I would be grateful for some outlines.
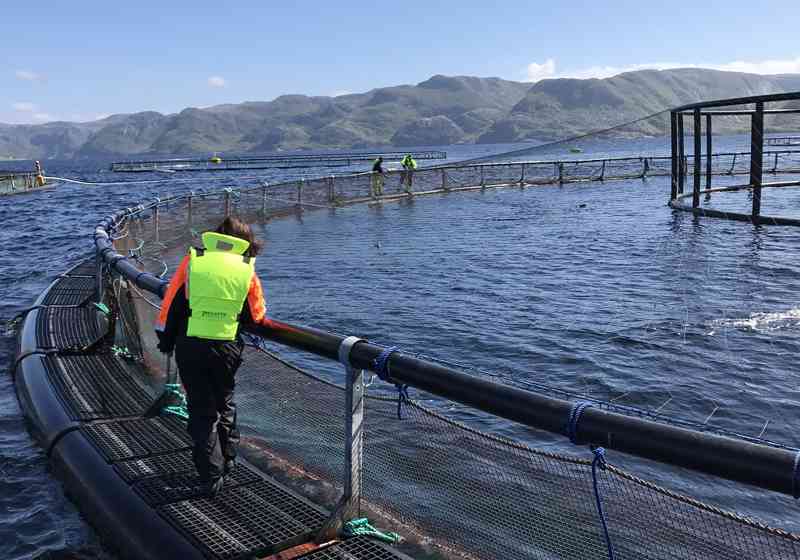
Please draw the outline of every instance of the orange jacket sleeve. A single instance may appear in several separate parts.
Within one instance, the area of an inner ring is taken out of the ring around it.
[[[261,282],[257,274],[254,273],[252,277],[247,299],[252,319],[256,324],[266,323],[269,321],[266,317],[266,304],[262,287]]]
[[[177,270],[171,279],[166,292],[162,301],[161,308],[156,323],[155,327],[157,331],[163,331],[166,325],[170,307],[178,290],[186,284],[188,274],[189,256],[188,253],[182,260]]]

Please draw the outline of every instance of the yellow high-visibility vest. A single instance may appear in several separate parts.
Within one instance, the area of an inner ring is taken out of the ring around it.
[[[245,240],[230,236],[206,231],[202,236],[204,249],[191,248],[187,286],[187,295],[190,311],[186,336],[215,340],[231,341],[235,339],[239,323],[239,315],[248,293],[255,268],[255,258],[243,256],[250,244]]]

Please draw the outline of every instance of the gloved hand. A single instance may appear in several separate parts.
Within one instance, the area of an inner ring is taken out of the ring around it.
[[[169,339],[160,331],[156,331],[157,336],[159,341],[157,345],[158,350],[166,354],[171,354],[174,350],[175,344],[174,340]]]

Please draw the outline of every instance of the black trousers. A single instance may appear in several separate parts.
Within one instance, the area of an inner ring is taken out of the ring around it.
[[[189,416],[188,431],[193,441],[193,459],[201,480],[209,481],[222,476],[225,461],[236,459],[239,435],[236,425],[236,407],[233,401],[235,385],[235,374],[241,364],[243,345],[239,342],[222,342],[182,336],[176,340],[175,358],[186,393]]]

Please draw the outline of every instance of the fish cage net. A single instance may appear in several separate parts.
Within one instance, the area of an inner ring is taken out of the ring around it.
[[[511,559],[606,558],[607,546],[596,502],[592,463],[587,459],[535,449],[523,443],[502,438],[455,420],[444,407],[428,408],[425,394],[399,408],[395,395],[378,384],[368,389],[364,430],[361,512],[379,525],[402,534],[405,550],[417,558]],[[332,509],[342,494],[345,482],[345,390],[321,375],[298,368],[257,347],[247,347],[237,378],[237,418],[243,434],[243,456],[318,504]],[[673,492],[609,465],[605,470],[595,469],[596,482],[616,559],[687,558],[731,559],[747,558],[800,558],[800,536],[770,527]],[[306,209],[369,200],[374,183],[369,173],[209,193],[199,193],[145,207],[126,217],[117,228],[114,242],[118,252],[137,262],[141,270],[169,278],[191,243],[198,244],[200,232],[216,226],[227,213],[254,223]],[[118,341],[144,363],[155,386],[168,379],[169,362],[157,351],[153,325],[160,301],[124,279],[107,279],[119,313]],[[519,182],[523,173],[531,181],[552,179],[553,167],[516,164],[464,166],[460,169],[431,168],[415,172],[413,191],[470,188]],[[406,193],[399,173],[387,175],[383,196]],[[636,173],[643,161],[631,159],[618,172]],[[596,173],[596,166],[572,169],[576,175]]]
[[[407,538],[410,553],[418,558],[577,559],[606,557],[606,544],[595,503],[591,461],[539,450],[474,429],[416,402],[404,405],[399,420],[397,401],[379,390],[367,395],[365,410],[361,513]],[[331,508],[342,492],[344,469],[344,389],[287,364],[258,349],[249,349],[237,378],[238,413],[248,457],[279,472],[309,498]],[[673,493],[613,467],[598,472],[597,482],[616,559],[684,559],[798,558],[800,538]]]

